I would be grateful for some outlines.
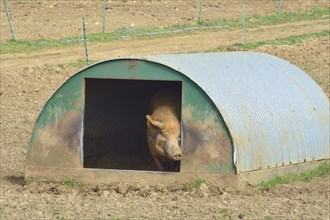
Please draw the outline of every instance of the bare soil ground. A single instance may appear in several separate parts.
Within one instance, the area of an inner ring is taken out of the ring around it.
[[[23,185],[27,146],[36,119],[44,104],[59,86],[80,68],[73,65],[78,59],[84,59],[84,48],[79,47],[59,48],[27,53],[1,54],[0,121],[1,144],[0,149],[0,184],[1,188],[0,201],[0,219],[7,219],[330,219],[329,208],[330,183],[329,176],[315,179],[309,182],[298,182],[288,185],[280,185],[267,190],[249,186],[245,189],[219,188],[208,184],[189,191],[184,191],[181,186],[166,186],[161,184],[154,186],[135,184],[84,185],[76,184],[72,186],[56,183],[41,183],[35,182],[27,185]],[[16,34],[26,39],[57,38],[81,34],[75,27],[80,25],[82,13],[87,15],[91,32],[100,32],[102,20],[101,7],[103,1],[7,1],[16,27]],[[241,30],[227,29],[188,33],[186,34],[132,39],[89,45],[91,59],[100,60],[123,56],[166,53],[181,53],[208,50],[218,48],[227,48],[231,50],[240,50],[230,45],[243,41]],[[184,22],[196,22],[199,1],[154,1],[107,1],[110,5],[107,11],[107,22],[110,30],[127,25],[144,26],[169,25]],[[276,55],[296,65],[308,73],[321,87],[330,98],[330,38],[324,37],[305,41],[294,45],[270,45],[258,47],[255,51]],[[329,20],[315,20],[260,27],[248,31],[248,41],[267,40],[295,35],[329,30]],[[205,1],[204,18],[211,19],[237,17],[241,14],[241,3],[237,1],[214,1]],[[252,1],[247,5],[248,13],[270,14],[276,12],[277,1]],[[284,11],[299,11],[315,6],[329,6],[328,1],[282,1]],[[1,4],[1,40],[9,39],[8,25]]]
[[[56,39],[69,36],[82,35],[82,16],[85,16],[87,32],[92,33],[102,32],[103,16],[103,0],[95,1],[90,0],[78,1],[69,0],[67,1],[33,0],[29,1],[24,0],[6,1],[11,15],[16,37],[19,39]],[[172,0],[106,0],[106,12],[105,31],[110,32],[118,28],[129,27],[143,27],[150,26],[157,27],[169,25],[176,25],[188,23],[196,23],[199,17],[199,8],[200,0],[182,0],[178,1]],[[238,18],[242,18],[242,1],[236,0],[204,0],[203,5],[202,20],[206,21],[219,19]],[[276,14],[278,9],[278,0],[253,0],[251,1],[246,1],[246,16],[251,17],[255,15]],[[293,1],[285,0],[281,0],[281,12],[296,12],[317,7],[329,7],[329,0],[297,0]],[[3,5],[1,3],[1,39],[11,39],[11,34]]]

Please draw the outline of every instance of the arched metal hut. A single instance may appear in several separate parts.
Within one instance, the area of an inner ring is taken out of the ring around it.
[[[80,71],[65,82],[46,103],[37,120],[28,149],[28,163],[26,169],[26,176],[42,176],[61,177],[68,176],[91,182],[128,181],[138,181],[142,179],[151,183],[164,182],[174,183],[188,181],[197,177],[210,179],[218,184],[226,183],[236,185],[243,181],[257,182],[287,172],[296,172],[313,167],[320,161],[329,160],[329,100],[315,82],[300,69],[284,60],[265,54],[250,52],[226,52],[220,53],[157,55],[129,58],[121,58],[104,61],[88,67]],[[176,88],[181,99],[181,146],[183,154],[179,173],[170,173],[158,172],[149,154],[146,139],[146,116],[151,98],[160,88]]]

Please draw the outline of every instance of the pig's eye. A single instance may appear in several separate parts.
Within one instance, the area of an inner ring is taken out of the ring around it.
[[[164,143],[167,141],[166,137],[162,136],[161,136],[159,140]]]

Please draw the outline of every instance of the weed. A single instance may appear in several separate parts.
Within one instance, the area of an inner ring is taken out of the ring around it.
[[[24,185],[28,185],[34,183],[41,184],[39,183],[52,184],[59,184],[73,187],[79,185],[83,184],[82,183],[73,178],[69,177],[68,177],[61,179],[52,179],[48,178],[34,177],[26,177],[23,183]]]
[[[68,64],[69,66],[77,68],[81,68],[86,67],[86,61],[81,59],[80,59],[78,60],[77,60]],[[88,63],[88,65],[91,65],[99,61],[93,60],[89,60]]]
[[[230,220],[234,219],[233,218],[231,214],[232,213],[229,213],[228,209],[223,208],[223,209],[220,210],[220,212],[222,215],[223,219]]]
[[[57,64],[57,68],[58,67],[61,69],[65,69],[64,64]]]
[[[67,219],[63,216],[62,215],[60,211],[56,209],[57,210],[53,210],[52,215],[57,219],[64,220]]]
[[[36,178],[34,177],[26,177],[23,182],[23,185],[28,185],[34,182],[36,182]]]
[[[61,183],[62,185],[73,186],[77,185],[77,181],[75,179],[71,178],[65,178],[61,180]]]
[[[198,178],[188,183],[184,183],[183,186],[183,190],[186,191],[191,191],[192,189],[196,189],[200,187],[203,183],[206,184],[207,182],[207,181],[203,179]]]
[[[33,209],[38,210],[38,207],[36,203],[33,203],[29,206]]]
[[[315,169],[308,172],[306,172],[299,174],[294,173],[282,176],[276,177],[268,181],[264,181],[259,184],[259,187],[264,188],[271,188],[279,184],[288,184],[292,182],[299,181],[309,181],[313,179],[314,178],[329,175],[330,169],[330,163],[326,162],[319,166]]]
[[[81,186],[84,184],[76,179],[69,177],[68,177],[63,179],[59,182],[63,185],[65,185],[73,187],[76,186]]]

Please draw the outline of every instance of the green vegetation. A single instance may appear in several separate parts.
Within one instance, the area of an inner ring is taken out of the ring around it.
[[[44,49],[59,47],[62,47],[66,46],[66,47],[78,45],[80,43],[78,42],[70,42],[51,40],[6,40],[8,41],[1,42],[0,53],[1,54],[12,53],[27,52],[31,52],[38,51]]]
[[[232,214],[228,211],[229,210],[224,208],[220,210],[221,215],[222,213],[222,218],[226,220],[232,220],[233,219]]]
[[[80,183],[76,182],[78,181],[72,178],[65,178],[63,179],[59,182],[63,185],[72,186],[74,186]]]
[[[250,18],[247,18],[247,27],[254,27],[264,25],[273,25],[291,22],[296,21],[305,21],[321,19],[329,19],[330,13],[330,8],[313,8],[313,9],[300,12],[291,13],[285,12],[284,12],[280,14],[275,14],[267,16],[254,16]]]
[[[284,176],[276,177],[275,178],[265,182],[264,181],[259,184],[259,187],[264,188],[271,188],[279,184],[288,184],[297,181],[309,181],[314,178],[326,176],[330,174],[330,164],[329,162],[325,162],[319,166],[315,169],[308,172],[303,173],[299,174],[294,173],[290,174]]]
[[[295,13],[288,13],[284,12],[280,14],[275,14],[271,15],[263,16],[256,15],[251,17],[247,17],[246,20],[247,28],[252,28],[260,26],[265,26],[281,24],[290,22],[299,21],[307,21],[321,19],[326,19],[330,16],[330,12],[329,8],[313,8],[313,9]],[[207,22],[202,22],[203,25],[208,26],[227,26],[231,28],[243,27],[243,18],[235,18],[233,19],[226,19],[218,20]]]
[[[278,38],[274,40],[264,41],[259,41],[251,43],[247,43],[246,45],[246,49],[254,49],[260,46],[265,45],[291,45],[300,43],[304,40],[323,37],[330,36],[330,31],[323,31],[321,32],[313,33],[298,35],[288,37],[284,38]],[[232,46],[236,46],[244,48],[244,44],[236,44]]]
[[[163,36],[166,35],[177,34],[189,31],[198,31],[204,28],[208,28],[216,26],[223,27],[228,27],[232,29],[241,27],[243,24],[243,18],[234,18],[232,19],[224,19],[205,22],[199,22],[195,24],[188,24],[158,27],[149,27],[143,28],[125,27],[119,28],[113,32],[109,33],[94,33],[88,34],[88,38],[87,45],[92,42],[108,42],[133,37],[145,37],[159,35]],[[1,42],[0,53],[3,54],[8,53],[31,52],[51,48],[76,46],[82,43],[82,35],[73,37],[65,38],[58,40],[47,40],[43,39],[39,40],[9,40]],[[291,22],[294,21],[304,21],[320,19],[328,19],[330,15],[329,8],[315,8],[311,10],[294,13],[285,13],[263,16],[255,16],[247,18],[247,27],[250,28],[266,25],[273,25]]]
[[[218,48],[200,51],[190,51],[193,53],[201,52],[205,53],[210,52],[221,52],[228,51],[228,48],[235,47],[236,47],[248,50],[258,48],[259,46],[268,45],[291,45],[298,44],[305,40],[315,39],[323,37],[330,37],[330,31],[322,31],[320,32],[313,33],[298,35],[294,35],[289,37],[281,38],[276,38],[275,40],[261,41],[254,42],[248,43],[247,42],[246,47],[243,46],[245,45],[240,43],[229,46],[218,47]]]
[[[34,182],[36,182],[40,180],[34,177],[28,177],[24,179],[23,184],[24,185],[28,185]]]
[[[198,178],[190,182],[186,183],[183,184],[183,190],[186,191],[191,191],[192,189],[196,189],[200,187],[203,183],[206,184],[207,182],[207,181],[203,179]]]
[[[34,183],[38,183],[37,184],[41,183],[52,184],[57,184],[71,186],[71,187],[80,185],[83,183],[81,183],[75,179],[70,177],[68,177],[61,179],[52,179],[48,178],[32,177],[27,177],[22,184],[27,185]]]
[[[69,63],[68,65],[73,67],[80,68],[86,67],[86,62],[85,60],[79,59],[79,60]],[[88,63],[88,65],[91,65],[99,61],[95,60],[89,60]]]
[[[56,219],[65,220],[66,219],[61,212],[62,211],[55,209],[57,210],[53,210],[52,214]]]

